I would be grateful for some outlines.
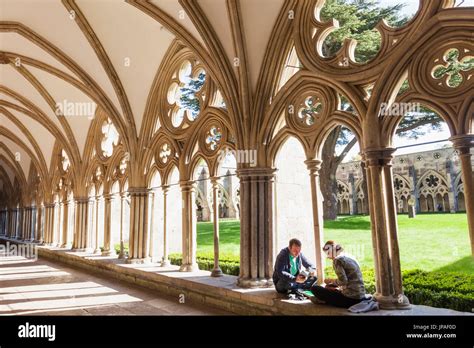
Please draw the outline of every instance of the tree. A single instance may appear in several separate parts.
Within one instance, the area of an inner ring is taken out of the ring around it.
[[[323,55],[330,58],[340,49],[345,38],[354,38],[358,43],[355,52],[356,62],[366,62],[375,57],[380,47],[380,36],[374,28],[379,21],[384,19],[392,26],[401,26],[408,21],[407,16],[401,16],[402,4],[382,8],[378,6],[378,1],[372,0],[327,0],[321,11],[321,20],[326,21],[333,18],[338,20],[340,28],[331,33],[323,43]],[[323,208],[325,220],[334,220],[337,216],[337,187],[336,172],[338,167],[357,142],[356,138],[349,129],[339,125],[328,136],[322,150],[322,165],[320,173],[320,183],[324,201]],[[420,113],[405,116],[397,129],[397,134],[403,137],[416,139],[426,133],[426,126],[434,130],[440,130],[442,120],[437,114],[427,108],[422,108]],[[353,111],[352,107],[345,98],[341,96],[341,106],[344,111]],[[403,93],[409,88],[407,80],[403,85],[399,93]],[[365,170],[362,170],[364,177],[363,187],[367,198]],[[336,155],[336,148],[344,146],[339,155]]]
[[[180,87],[180,104],[181,108],[190,112],[193,119],[197,118],[201,109],[200,103],[198,98],[196,98],[196,93],[200,91],[203,86],[205,82],[206,75],[204,71],[201,71],[195,79],[191,78],[189,80],[184,86]]]

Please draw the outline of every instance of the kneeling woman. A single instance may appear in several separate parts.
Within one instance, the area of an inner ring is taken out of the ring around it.
[[[347,308],[362,301],[365,297],[365,288],[362,276],[358,262],[353,258],[345,254],[343,247],[333,241],[329,241],[324,245],[323,250],[326,254],[328,258],[333,260],[333,267],[338,279],[325,279],[326,286],[313,285],[311,291],[315,296],[316,299],[329,305]]]

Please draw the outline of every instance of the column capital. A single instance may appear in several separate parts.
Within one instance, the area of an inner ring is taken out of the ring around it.
[[[197,186],[197,182],[195,181],[190,180],[188,181],[180,181],[179,184],[182,190],[186,191],[187,190],[192,191],[190,190],[195,190]]]
[[[256,167],[258,168],[245,168],[237,169],[236,173],[239,178],[249,178],[262,177],[266,177],[273,178],[277,169],[273,168],[265,167],[267,168],[260,168]]]
[[[322,163],[323,161],[319,159],[309,159],[304,162],[307,166],[308,170],[312,173],[310,174],[318,174],[321,168]]]
[[[89,197],[74,197],[74,202],[79,204],[84,203],[88,203],[89,199]]]
[[[146,187],[129,187],[128,190],[129,195],[132,196],[147,196],[149,193],[149,189]]]
[[[162,185],[161,187],[163,194],[163,195],[167,195],[168,192],[170,188],[168,185]]]
[[[393,158],[393,154],[397,149],[388,147],[386,148],[369,148],[364,151],[364,159],[365,163],[369,166],[391,166]]]
[[[453,147],[458,151],[459,155],[466,155],[470,154],[470,149],[474,147],[474,134],[467,134],[465,135],[458,135],[450,137],[449,140],[453,143]]]
[[[213,176],[213,177],[210,178],[210,182],[213,188],[214,188],[214,186],[218,187],[220,178],[218,177]]]
[[[103,197],[105,201],[110,201],[114,198],[114,194],[110,193],[105,193],[104,192]]]

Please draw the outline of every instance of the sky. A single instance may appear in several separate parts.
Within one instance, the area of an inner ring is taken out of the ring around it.
[[[405,15],[409,16],[413,15],[417,12],[419,5],[419,0],[379,0],[380,6],[383,7],[392,6],[402,3],[400,4],[405,4],[405,5],[401,12]]]
[[[406,5],[405,6],[402,10],[402,13],[409,16],[413,15],[417,12],[419,5],[419,0],[379,0],[379,2],[382,7],[391,6],[401,3]],[[464,2],[461,1],[463,0],[457,0],[455,6],[460,3],[462,2],[461,6],[474,6],[474,0],[464,0]]]

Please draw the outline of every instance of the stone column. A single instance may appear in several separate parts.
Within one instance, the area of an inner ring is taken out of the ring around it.
[[[449,204],[449,210],[451,213],[455,213],[458,209],[457,202],[457,198],[455,181],[456,177],[455,173],[453,171],[453,165],[450,159],[447,159],[446,162],[447,181],[449,184],[448,198]],[[444,198],[443,201],[444,203]]]
[[[44,214],[44,205],[42,204],[38,206],[37,213],[36,225],[35,242],[39,243],[43,243],[44,237],[44,218],[43,220]]]
[[[16,216],[15,233],[15,237],[16,239],[20,239],[21,238],[20,231],[21,233],[22,219],[22,208],[17,208],[16,212]]]
[[[409,174],[410,179],[411,177],[412,184],[412,188],[411,195],[415,200],[415,206],[416,212],[421,212],[420,200],[418,199],[420,198],[417,186],[417,180],[416,169],[414,165],[413,164],[408,168]]]
[[[55,247],[60,247],[61,245],[61,216],[62,204],[58,201],[57,201],[54,206],[55,214],[54,225],[53,240],[52,242]]]
[[[68,246],[68,220],[69,202],[65,199],[62,203],[63,208],[63,212],[62,231],[62,239],[61,248],[67,248]]]
[[[95,211],[95,198],[94,196],[90,196],[88,197],[87,206],[88,215],[87,218],[87,231],[85,243],[86,245],[87,252],[93,253],[95,249],[95,245],[93,245],[93,236],[95,232],[95,225],[94,227],[95,221],[94,215]]]
[[[88,201],[89,201],[88,197],[75,197],[75,221],[74,232],[73,251],[89,251],[88,248]]]
[[[218,207],[219,189],[218,178],[212,176],[211,181],[212,188],[213,210],[212,208],[213,220],[214,244],[214,267],[211,273],[211,277],[220,277],[224,275],[219,265],[219,220]]]
[[[26,241],[29,237],[28,233],[29,221],[29,215],[30,207],[24,207],[22,210],[23,221],[22,222],[22,230],[20,231],[21,237],[21,239]]]
[[[17,218],[18,208],[14,208],[13,210],[12,208],[11,214],[12,218],[11,221],[10,238],[16,238],[17,226],[18,219]]]
[[[30,241],[32,240],[32,235],[33,217],[33,207],[31,206],[29,207],[28,208],[28,214],[27,231],[27,240]]]
[[[120,246],[120,250],[118,258],[121,259],[125,259],[124,244],[124,236],[123,238],[124,232],[124,206],[126,198],[126,192],[121,192],[120,195]]]
[[[54,227],[54,203],[49,203],[45,205],[46,214],[45,221],[45,244],[49,246],[53,245],[52,244]]]
[[[115,256],[116,254],[114,247],[112,244],[111,218],[111,206],[113,195],[109,194],[104,194],[104,247],[102,253],[103,256]]]
[[[20,213],[22,218],[20,232],[20,239],[25,240],[28,238],[28,207],[24,207],[21,209],[21,213]]]
[[[464,189],[464,198],[466,210],[471,247],[471,252],[474,257],[474,173],[472,169],[471,156],[470,148],[474,147],[474,135],[462,135],[458,136],[450,137],[454,147],[457,151],[461,164],[462,178]]]
[[[129,193],[131,202],[130,205],[130,230],[129,253],[128,263],[145,263],[149,261],[148,255],[149,255],[148,217],[148,189],[144,187],[139,187],[137,188],[129,188]]]
[[[24,211],[23,207],[21,207],[17,209],[17,219],[16,230],[15,235],[16,239],[21,239],[22,235],[23,218],[23,211]]]
[[[36,206],[32,206],[31,209],[31,214],[30,233],[30,241],[35,242],[36,238],[36,230],[37,212],[37,208]]]
[[[322,283],[324,279],[324,274],[325,262],[324,255],[322,251],[322,248],[324,244],[323,238],[323,210],[322,206],[324,200],[320,190],[319,176],[319,172],[321,168],[322,160],[307,160],[305,163],[310,173],[310,178],[312,202],[313,228],[315,249],[318,284]]]
[[[95,240],[94,253],[96,254],[100,254],[101,252],[99,244],[99,206],[101,198],[100,196],[96,196],[95,199]]]
[[[410,308],[409,302],[403,292],[402,286],[397,231],[397,217],[395,199],[393,190],[392,155],[395,149],[371,149],[366,151],[365,155],[367,167],[367,175],[370,204],[370,212],[373,242],[375,265],[376,280],[377,286],[375,297],[383,309],[406,309]]]
[[[5,224],[5,211],[2,209],[0,212],[0,234],[2,237],[5,233],[4,222]]]
[[[168,251],[167,230],[167,197],[169,190],[169,186],[162,186],[163,198],[163,256],[161,264],[162,268],[170,265],[170,262],[168,256]]]
[[[154,237],[154,220],[155,198],[155,193],[154,189],[150,189],[148,194],[149,214],[149,230],[148,234],[150,239],[149,242],[149,257],[152,263],[153,261],[154,263],[154,242],[155,244]]]
[[[182,195],[182,264],[179,271],[186,272],[191,272],[199,270],[196,260],[196,253],[197,245],[196,240],[197,236],[196,227],[196,218],[195,195],[196,184],[192,181],[185,181],[180,183]]]
[[[275,169],[269,168],[245,168],[237,171],[240,180],[241,224],[240,274],[237,283],[238,286],[247,288],[254,287],[269,287],[273,285],[272,277],[273,269],[273,189]]]

